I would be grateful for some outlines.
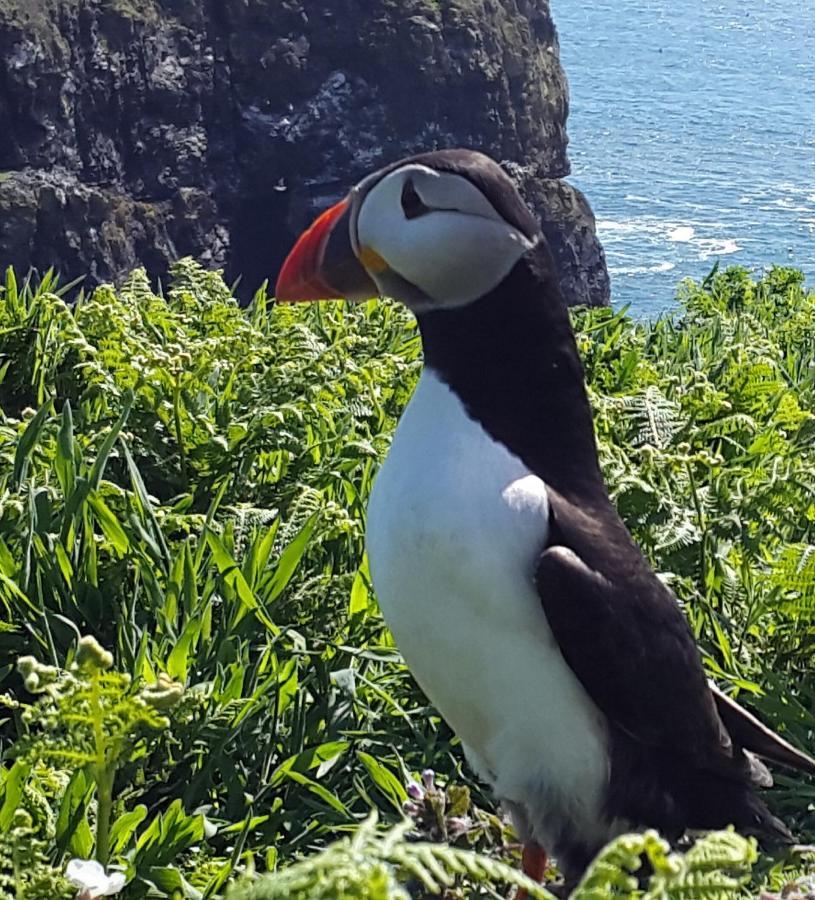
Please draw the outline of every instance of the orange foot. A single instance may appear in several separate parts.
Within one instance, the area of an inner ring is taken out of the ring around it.
[[[543,848],[536,841],[530,841],[524,845],[522,855],[522,870],[527,876],[540,883],[542,883],[548,863],[548,858]],[[527,900],[528,895],[526,889],[520,888],[516,896],[516,900]]]

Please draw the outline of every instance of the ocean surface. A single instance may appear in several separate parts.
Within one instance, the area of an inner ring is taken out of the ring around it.
[[[561,57],[570,83],[571,109],[568,124],[573,182],[585,192],[594,210],[611,273],[613,305],[631,304],[633,314],[654,315],[675,305],[676,285],[685,277],[701,278],[715,265],[739,264],[756,271],[775,263],[803,268],[810,285],[815,287],[815,0],[550,0],[560,37]]]

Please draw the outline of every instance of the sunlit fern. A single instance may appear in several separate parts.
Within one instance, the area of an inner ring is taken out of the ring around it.
[[[680,409],[678,404],[665,396],[657,386],[649,385],[644,391],[623,398],[622,406],[629,418],[632,430],[631,442],[635,447],[647,444],[660,448],[667,446],[683,424],[679,415]]]
[[[376,829],[376,816],[371,816],[352,837],[339,841],[322,852],[271,875],[237,885],[228,895],[229,900],[335,900],[346,897],[370,900],[406,900],[409,896],[402,884],[407,880],[417,880],[428,894],[437,895],[452,886],[464,875],[470,884],[492,887],[516,885],[527,889],[530,897],[551,899],[553,895],[505,863],[468,851],[441,844],[409,841],[406,836],[412,823],[404,823],[383,834]],[[698,840],[685,854],[670,852],[670,845],[655,832],[619,836],[600,853],[572,895],[570,900],[606,900],[610,897],[655,900],[732,900],[747,882],[757,855],[754,842],[731,831],[714,832]],[[644,889],[638,877],[646,861],[652,871]]]
[[[406,821],[384,834],[377,829],[377,816],[373,813],[356,831],[353,836],[336,842],[320,853],[275,873],[239,885],[228,893],[228,900],[338,900],[409,900],[410,895],[399,882],[407,879],[419,881],[426,892],[437,895],[454,884],[459,877],[466,876],[472,883],[525,887],[530,897],[539,900],[554,900],[552,895],[513,866],[485,856],[439,843],[411,842],[405,837],[414,824]]]
[[[20,809],[13,813],[8,829],[0,830],[0,900],[67,900],[76,896],[76,891],[56,868],[51,865],[46,844],[36,834],[31,817],[26,811]]]
[[[670,852],[669,844],[652,830],[642,834],[623,835],[611,843],[600,853],[573,894],[570,900],[607,900],[611,897],[645,900],[729,900],[738,896],[749,879],[757,855],[755,841],[744,838],[732,831],[713,832],[699,839],[684,855]],[[652,872],[643,891],[638,876],[646,860]]]
[[[771,582],[783,592],[784,599],[783,604],[787,611],[799,616],[815,617],[815,546],[808,544],[787,545],[774,563],[771,574]]]

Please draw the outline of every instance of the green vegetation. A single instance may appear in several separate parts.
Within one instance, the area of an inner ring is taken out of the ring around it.
[[[52,278],[18,285],[10,271],[0,291],[0,746],[0,897],[72,897],[77,892],[64,877],[68,859],[96,859],[127,876],[123,897],[403,897],[407,888],[455,897],[504,896],[519,881],[515,840],[481,786],[471,780],[453,736],[410,679],[378,614],[363,556],[364,508],[371,481],[420,368],[420,342],[406,312],[392,304],[271,306],[261,291],[248,311],[239,309],[220,277],[183,260],[162,298],[138,270],[118,292],[105,286],[69,305]],[[684,289],[678,316],[648,324],[608,310],[580,311],[574,317],[594,404],[604,470],[624,519],[684,604],[712,676],[800,747],[815,745],[815,299],[794,270],[775,269],[758,282],[732,268]],[[606,850],[580,889],[580,900],[610,896],[725,898],[762,885],[774,891],[806,869],[806,858],[755,857],[752,843],[722,832],[675,856],[653,835],[625,837]],[[770,803],[805,842],[815,837],[815,787],[779,772]],[[644,853],[654,873],[642,889],[632,877]]]

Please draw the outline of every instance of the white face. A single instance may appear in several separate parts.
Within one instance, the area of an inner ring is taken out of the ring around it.
[[[419,164],[408,164],[388,174],[367,193],[358,209],[352,235],[354,250],[383,294],[405,302],[416,312],[461,306],[482,297],[499,284],[523,254],[533,246],[533,242],[503,219],[480,190],[465,177],[438,171]]]

